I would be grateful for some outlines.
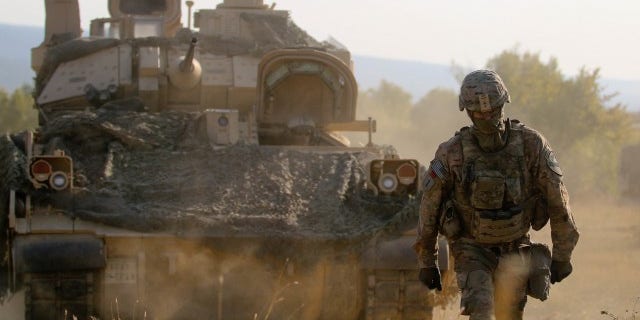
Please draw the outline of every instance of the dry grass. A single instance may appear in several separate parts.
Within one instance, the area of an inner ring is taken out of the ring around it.
[[[640,203],[622,203],[610,200],[590,199],[588,200],[573,200],[574,215],[582,236],[573,256],[574,273],[564,281],[553,286],[550,299],[544,303],[534,300],[529,303],[526,313],[528,319],[552,319],[556,320],[569,319],[607,319],[600,313],[604,310],[626,320],[632,311],[637,298],[640,294]],[[548,238],[548,226],[541,235],[536,235],[536,239]]]

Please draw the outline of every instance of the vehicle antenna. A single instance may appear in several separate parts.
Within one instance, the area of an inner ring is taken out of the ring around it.
[[[186,4],[188,8],[188,23],[187,28],[190,29],[191,29],[192,10],[192,8],[193,4],[194,6],[194,1],[186,1]]]

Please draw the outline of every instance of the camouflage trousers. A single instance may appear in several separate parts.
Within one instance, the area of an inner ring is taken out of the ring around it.
[[[527,246],[528,239],[510,245],[490,247],[477,245],[470,240],[461,239],[451,244],[455,264],[455,268],[458,285],[461,291],[461,314],[470,316],[470,320],[521,320],[527,299],[527,284],[529,273],[529,262],[523,252]]]

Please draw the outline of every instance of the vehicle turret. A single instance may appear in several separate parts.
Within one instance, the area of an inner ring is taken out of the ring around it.
[[[185,56],[181,57],[170,63],[169,72],[168,71],[169,80],[172,84],[174,86],[180,89],[186,90],[194,88],[200,81],[202,76],[202,68],[199,62],[195,58],[195,54],[197,39],[193,37],[188,50]]]

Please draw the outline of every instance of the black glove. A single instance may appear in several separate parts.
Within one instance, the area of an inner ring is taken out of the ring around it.
[[[551,275],[550,280],[552,284],[557,283],[555,282],[560,282],[572,273],[572,266],[570,261],[557,261],[553,260],[550,267]]]
[[[426,286],[430,289],[438,289],[438,291],[442,291],[441,279],[439,269],[436,267],[431,267],[427,268],[421,268],[419,274],[419,280]]]

